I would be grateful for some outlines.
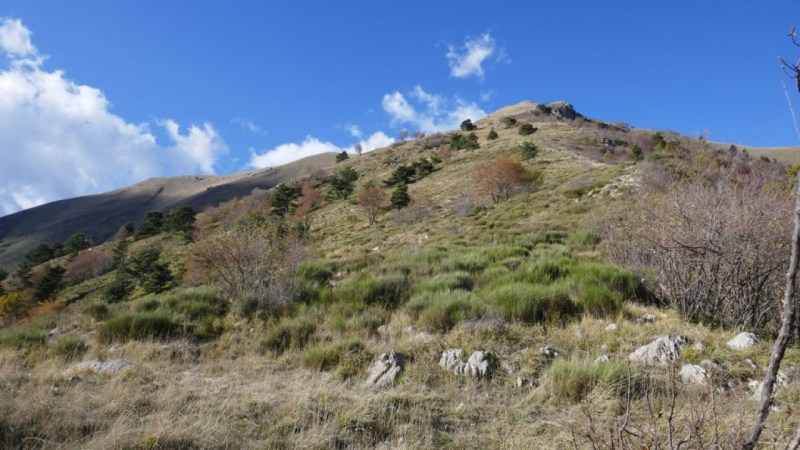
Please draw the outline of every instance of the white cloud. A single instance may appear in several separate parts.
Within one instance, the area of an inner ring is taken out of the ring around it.
[[[252,120],[243,118],[235,118],[231,119],[231,123],[237,124],[246,130],[254,134],[261,135],[265,135],[268,133],[264,129],[253,122]]]
[[[38,53],[31,40],[31,31],[25,27],[19,19],[5,18],[0,18],[0,50],[10,55],[17,57],[34,56]]]
[[[0,158],[0,214],[7,214],[57,199],[95,193],[120,187],[154,176],[185,174],[189,172],[213,173],[216,157],[228,151],[212,125],[192,126],[182,135],[176,121],[168,120],[161,122],[171,142],[165,147],[158,143],[146,124],[132,124],[109,111],[109,102],[100,90],[68,80],[61,71],[48,71],[42,68],[44,60],[30,41],[30,32],[18,19],[3,19],[0,23]],[[4,69],[1,63],[4,58],[12,63]],[[27,58],[20,64],[19,57]]]
[[[255,168],[275,167],[286,164],[299,159],[319,154],[330,152],[339,153],[343,151],[354,153],[355,144],[348,147],[340,147],[330,142],[320,140],[308,135],[300,144],[290,143],[283,144],[259,154],[252,150],[249,166]],[[382,130],[374,133],[366,139],[362,139],[357,143],[361,144],[364,153],[390,145],[395,142],[394,138],[387,136]]]
[[[350,126],[346,126],[346,129],[353,137],[360,138],[362,137],[362,132],[358,125],[348,125]]]
[[[498,51],[495,40],[490,33],[485,33],[475,38],[467,38],[462,48],[458,49],[452,45],[448,45],[448,51],[446,55],[448,60],[451,76],[459,78],[466,78],[473,75],[479,78],[483,78],[484,72],[482,65],[485,61]],[[504,49],[499,49],[499,59],[506,59]]]
[[[439,95],[427,93],[418,85],[409,93],[410,97],[421,103],[419,110],[409,103],[407,99],[399,92],[384,95],[382,103],[383,109],[391,118],[392,125],[406,125],[418,130],[429,132],[437,132],[457,129],[462,121],[468,119],[474,121],[486,116],[485,112],[474,103],[467,102],[459,98],[450,101]]]
[[[174,120],[166,120],[163,124],[170,138],[176,144],[171,147],[177,160],[173,163],[178,171],[193,171],[198,170],[204,173],[214,173],[214,166],[219,157],[227,153],[227,148],[211,124],[205,122],[201,128],[195,125],[190,126],[186,135],[181,135],[179,126]]]
[[[493,97],[495,93],[494,90],[489,90],[487,91],[483,91],[480,93],[480,97],[481,101],[486,102],[490,101],[492,97]]]

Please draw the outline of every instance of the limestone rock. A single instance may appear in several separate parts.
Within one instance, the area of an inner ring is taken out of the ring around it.
[[[687,384],[706,385],[708,376],[706,369],[699,365],[690,364],[682,365],[679,375],[682,381]]]
[[[551,359],[556,357],[559,356],[559,352],[555,349],[549,345],[545,345],[540,348],[540,351],[541,355]]]
[[[639,320],[639,322],[644,323],[653,323],[656,319],[655,315],[651,314],[647,313],[649,314],[643,314]]]
[[[367,383],[379,386],[394,384],[397,378],[404,366],[407,357],[401,353],[392,351],[380,355],[378,360],[367,370]]]
[[[464,353],[462,349],[458,348],[451,348],[443,352],[438,365],[447,370],[455,370],[458,365],[463,364]]]
[[[682,350],[688,343],[687,338],[683,336],[662,336],[648,344],[637,349],[629,355],[629,360],[633,362],[649,365],[658,365],[663,366],[676,362]]]
[[[743,332],[734,337],[725,344],[730,348],[736,350],[740,350],[748,348],[753,346],[758,343],[758,339],[753,333],[749,332]]]
[[[75,364],[71,368],[70,372],[87,371],[85,370],[101,373],[118,373],[129,367],[133,367],[130,361],[121,359],[105,361],[97,359],[91,360]]]
[[[606,362],[610,361],[610,356],[606,354],[602,354],[595,359],[595,363],[599,363]]]
[[[553,117],[560,119],[573,120],[581,115],[576,111],[572,105],[566,102],[562,101],[547,103],[546,107],[550,112]]]
[[[479,378],[490,377],[495,370],[499,365],[496,357],[488,351],[482,350],[477,350],[471,354],[466,363],[463,359],[464,355],[463,349],[455,348],[444,351],[440,359],[439,365],[447,370],[450,370],[459,375],[468,375]]]
[[[605,331],[609,332],[613,332],[619,329],[617,324],[613,322],[606,327],[605,326]]]

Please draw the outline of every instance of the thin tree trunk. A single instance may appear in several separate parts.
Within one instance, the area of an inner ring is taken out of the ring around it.
[[[798,268],[798,255],[800,251],[800,174],[795,181],[795,188],[796,202],[794,214],[794,231],[792,237],[791,257],[788,270],[786,274],[786,283],[783,302],[782,322],[779,334],[773,346],[770,363],[762,385],[760,404],[750,436],[742,448],[746,450],[752,450],[758,441],[771,407],[773,391],[779,369],[788,344],[792,336],[796,318],[795,288]]]

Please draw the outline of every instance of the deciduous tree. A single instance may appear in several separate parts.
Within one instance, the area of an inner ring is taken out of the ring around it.
[[[473,175],[473,179],[479,192],[485,195],[489,195],[494,203],[498,203],[503,200],[507,200],[518,189],[530,183],[537,182],[541,174],[535,170],[529,170],[517,159],[506,157],[499,157],[480,166]]]

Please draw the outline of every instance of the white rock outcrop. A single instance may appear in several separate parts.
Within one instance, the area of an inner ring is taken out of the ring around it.
[[[650,343],[637,349],[629,355],[628,359],[632,362],[650,365],[655,365],[664,366],[676,362],[682,350],[688,343],[687,337],[682,336],[663,336],[656,339]]]
[[[748,348],[753,346],[758,343],[758,339],[754,333],[748,332],[742,332],[727,342],[726,345],[730,348],[736,350],[740,350]]]
[[[463,350],[459,348],[455,348],[444,351],[438,364],[445,369],[460,375],[469,375],[478,378],[490,377],[498,366],[497,359],[490,352],[483,350],[477,350],[471,354],[467,361],[463,360],[464,354]]]
[[[367,383],[379,386],[392,385],[396,382],[398,376],[403,369],[407,357],[399,352],[390,351],[381,355],[377,361],[367,370]]]
[[[702,385],[706,385],[707,383],[708,375],[706,369],[699,365],[687,364],[682,366],[679,375],[682,381],[687,384]]]

